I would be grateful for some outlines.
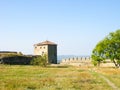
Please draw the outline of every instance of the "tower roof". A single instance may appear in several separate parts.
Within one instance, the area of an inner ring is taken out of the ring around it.
[[[38,45],[58,45],[53,42],[47,40],[45,41],[34,45],[40,46]]]

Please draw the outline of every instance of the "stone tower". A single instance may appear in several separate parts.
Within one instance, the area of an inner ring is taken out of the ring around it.
[[[34,55],[42,55],[46,54],[47,55],[48,63],[52,63],[57,64],[57,44],[54,43],[50,41],[45,40],[47,41],[45,41],[34,45]]]

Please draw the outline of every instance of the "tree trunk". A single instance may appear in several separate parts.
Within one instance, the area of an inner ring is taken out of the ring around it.
[[[118,69],[119,66],[115,60],[112,60],[115,65],[115,67],[117,67]]]
[[[98,61],[98,65],[96,66],[100,67],[100,63],[102,62]]]

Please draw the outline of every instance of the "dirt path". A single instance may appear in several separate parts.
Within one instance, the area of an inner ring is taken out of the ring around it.
[[[101,78],[106,81],[108,85],[112,88],[114,89],[112,90],[120,90],[120,88],[119,88],[112,82],[107,78],[101,74],[99,73],[94,69],[95,70],[89,70],[95,73]]]
[[[105,80],[108,84],[110,86],[114,89],[112,90],[120,90],[117,86],[104,76],[99,74],[99,76]]]

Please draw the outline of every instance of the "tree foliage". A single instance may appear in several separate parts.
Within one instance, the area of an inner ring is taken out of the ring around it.
[[[116,67],[120,67],[120,30],[115,31],[117,32],[113,32],[106,36],[103,40],[99,42],[93,50],[92,52],[92,56],[90,57],[92,57],[92,61],[94,65],[100,65],[101,62],[107,59],[109,59],[114,63]]]
[[[46,67],[47,63],[47,56],[45,55],[41,56],[38,56],[32,59],[31,61],[31,65],[37,65],[41,66]]]

